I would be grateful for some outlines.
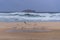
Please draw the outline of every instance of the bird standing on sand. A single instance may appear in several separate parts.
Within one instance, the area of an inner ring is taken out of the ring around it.
[[[25,24],[27,23],[25,22],[24,22]]]

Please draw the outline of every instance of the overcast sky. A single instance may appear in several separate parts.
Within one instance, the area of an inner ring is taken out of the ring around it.
[[[0,0],[0,11],[20,11],[26,9],[32,9],[38,11],[45,12],[49,11],[49,12],[53,11],[51,12],[60,12],[60,0]]]

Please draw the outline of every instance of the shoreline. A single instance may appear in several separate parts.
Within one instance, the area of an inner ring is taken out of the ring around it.
[[[19,29],[17,30],[21,29],[28,30],[29,29],[30,30],[34,29],[39,30],[45,29],[43,30],[60,30],[60,22],[25,22],[27,23],[21,22],[0,22],[0,27],[1,31],[3,29],[9,29],[7,30],[12,29]]]

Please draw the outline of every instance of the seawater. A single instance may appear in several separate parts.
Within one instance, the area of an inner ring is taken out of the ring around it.
[[[60,21],[60,13],[31,13],[19,12],[16,12],[12,13],[0,13],[0,22],[40,22],[38,21],[42,22],[47,21],[45,22],[52,21],[56,21],[54,22],[59,21]]]

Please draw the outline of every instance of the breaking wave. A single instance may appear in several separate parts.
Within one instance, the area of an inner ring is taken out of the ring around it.
[[[14,13],[0,13],[0,21],[3,22],[19,22],[26,21],[30,22],[33,21],[31,22],[40,21],[60,21],[60,13],[29,13],[21,12],[18,12]]]

